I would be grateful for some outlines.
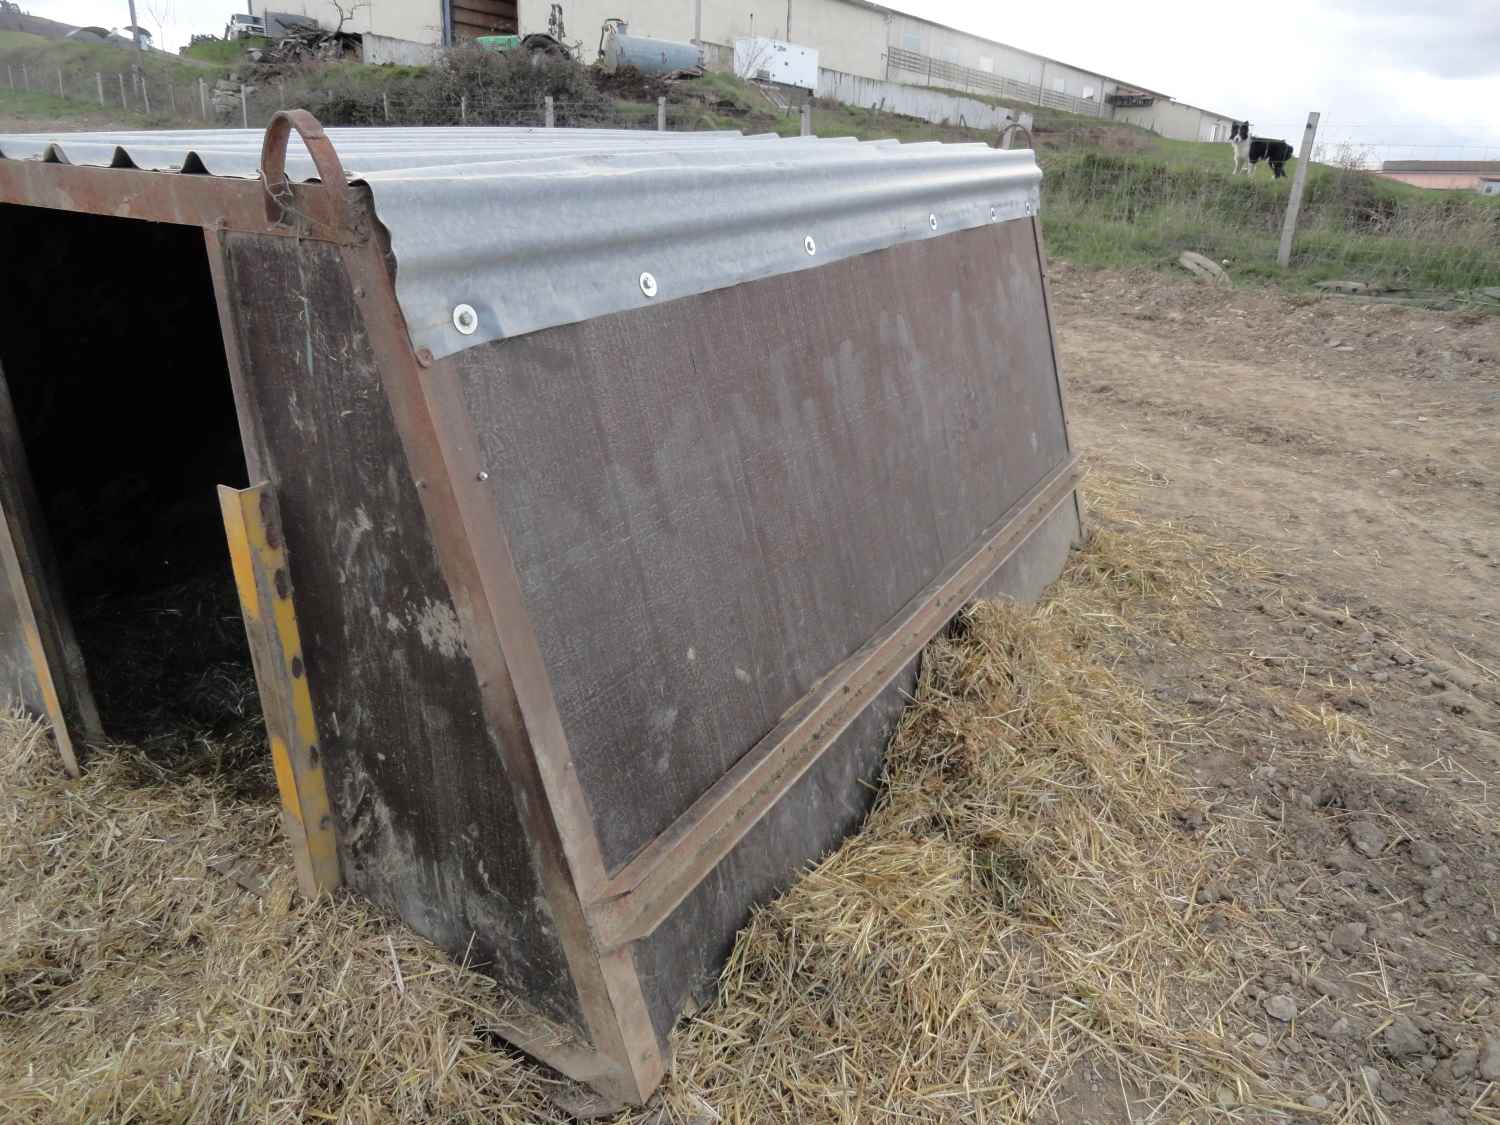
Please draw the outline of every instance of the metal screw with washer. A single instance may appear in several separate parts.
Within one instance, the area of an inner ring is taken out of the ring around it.
[[[648,272],[641,272],[639,279],[639,284],[642,292],[646,297],[651,298],[656,296],[658,292],[658,285],[656,280],[652,274]]]
[[[476,310],[470,304],[462,303],[453,307],[452,320],[455,328],[464,335],[472,335],[478,328],[478,318]]]

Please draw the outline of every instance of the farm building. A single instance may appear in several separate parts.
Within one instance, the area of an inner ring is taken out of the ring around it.
[[[851,79],[929,87],[1014,100],[1094,116],[1131,121],[1166,136],[1187,140],[1226,140],[1232,117],[1178,102],[1164,93],[865,0],[682,0],[670,4],[655,0],[567,0],[562,5],[537,0],[370,0],[344,26],[364,34],[367,62],[421,62],[438,48],[481,35],[544,32],[560,7],[568,43],[578,45],[581,60],[592,63],[598,53],[601,27],[607,18],[625,19],[631,34],[698,44],[709,67],[732,68],[736,42],[761,35],[816,49],[823,76],[819,90],[848,86]],[[340,18],[331,0],[291,0],[287,7],[333,26]]]
[[[1421,187],[1446,190],[1471,190],[1486,194],[1497,194],[1496,184],[1500,184],[1500,161],[1428,160],[1385,160],[1376,175]]]
[[[0,136],[0,469],[0,699],[50,717],[62,768],[77,775],[101,738],[153,736],[175,709],[263,717],[290,845],[306,893],[346,884],[499,981],[518,1006],[500,1028],[519,1047],[623,1101],[641,1101],[663,1077],[673,1022],[708,993],[747,914],[860,823],[925,645],[976,597],[1038,597],[1080,537],[1079,460],[1068,439],[1037,225],[1041,173],[1030,150],[712,133],[530,129],[322,129],[306,111],[287,111],[266,130]],[[125,337],[153,362],[149,380],[114,377]],[[173,284],[141,284],[143,262]]]

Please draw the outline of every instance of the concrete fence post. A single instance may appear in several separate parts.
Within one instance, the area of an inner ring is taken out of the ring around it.
[[[467,125],[467,94],[461,95],[460,107],[461,124]]]
[[[169,81],[168,85],[169,101],[171,113],[174,117],[178,115],[178,109],[175,94],[175,86]]]
[[[657,100],[657,131],[666,131],[667,123],[666,98],[660,95]]]
[[[240,96],[242,115],[242,127],[248,128],[248,97],[246,84],[240,83]]]
[[[544,128],[555,128],[555,104],[553,96],[549,95],[544,97]]]
[[[27,91],[29,91],[29,74],[27,66],[23,62],[22,66],[23,88]]]
[[[1278,256],[1280,268],[1289,268],[1292,248],[1304,190],[1312,157],[1317,129],[1320,117],[1319,112],[1310,112],[1307,122],[1285,214]]]
[[[288,108],[286,101],[286,90],[284,80],[278,80],[278,94],[279,108],[284,109]],[[389,119],[388,108],[387,110],[387,120]]]
[[[143,76],[140,81],[140,93],[142,98],[145,114],[150,115],[151,109],[147,84]]]
[[[206,80],[201,77],[198,81],[200,100],[200,108],[202,117],[205,122],[209,120]]]
[[[811,102],[803,102],[800,108],[800,136],[812,136],[811,117]]]
[[[11,66],[7,64],[7,78],[9,87],[13,90],[15,89],[14,73]]]
[[[64,85],[63,73],[61,67],[57,67],[59,98],[65,98],[66,96]]]
[[[122,106],[123,109],[128,109],[128,100],[122,73],[117,72],[117,76]]]
[[[385,122],[389,125],[391,118],[389,96],[388,91],[382,93],[382,98],[384,118]]]
[[[96,84],[99,103],[101,107],[105,107],[105,98],[101,72],[96,72]]]

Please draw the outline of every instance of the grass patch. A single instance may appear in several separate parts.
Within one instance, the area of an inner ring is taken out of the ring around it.
[[[225,67],[233,66],[243,60],[246,51],[252,48],[262,48],[270,46],[271,40],[261,37],[251,37],[237,40],[215,39],[201,39],[188,46],[183,53],[185,57]]]
[[[1201,161],[1191,150],[1222,147],[1175,142],[1167,149],[1168,160],[1149,155],[1087,151],[1041,152],[1044,179],[1042,216],[1052,251],[1086,265],[1169,265],[1185,249],[1230,261],[1236,275],[1305,283],[1339,276],[1401,288],[1461,290],[1500,284],[1500,201],[1460,192],[1434,192],[1364,174],[1316,164],[1309,173],[1291,274],[1281,272],[1275,260],[1291,179],[1232,177],[1224,168]]]

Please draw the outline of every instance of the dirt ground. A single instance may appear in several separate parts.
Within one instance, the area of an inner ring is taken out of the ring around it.
[[[1247,828],[1245,853],[1196,895],[1206,934],[1262,923],[1276,939],[1272,957],[1237,951],[1241,981],[1226,1008],[1226,1030],[1302,1108],[1336,1121],[1500,1122],[1500,915],[1500,859],[1494,828],[1500,765],[1500,444],[1500,318],[1207,286],[1151,274],[1082,271],[1054,262],[1054,304],[1074,434],[1100,476],[1125,484],[1129,506],[1146,517],[1177,522],[1262,560],[1265,572],[1217,590],[1218,605],[1195,615],[1207,636],[1192,646],[1145,642],[1123,663],[1163,701],[1209,718],[1216,745],[1181,760],[1202,804],[1184,830],[1204,833],[1221,820]],[[1072,1082],[1080,1118],[1122,1121],[1128,1093],[1112,1077]]]
[[[1082,271],[1054,263],[1054,309],[1075,439],[1090,459],[1090,535],[1038,607],[976,606],[931,645],[870,823],[749,921],[712,1004],[675,1033],[673,1071],[650,1105],[615,1117],[616,1125],[711,1125],[715,1122],[1329,1123],[1333,1125],[1500,1125],[1500,797],[1500,458],[1493,437],[1500,397],[1500,319],[1202,286],[1160,274]],[[43,726],[10,717],[0,732],[0,1119],[62,1121],[568,1122],[557,1076],[503,1047],[504,1000],[492,985],[353,896],[298,900],[275,809],[217,749],[202,769],[165,766],[135,745],[103,752],[79,782],[64,781]]]

